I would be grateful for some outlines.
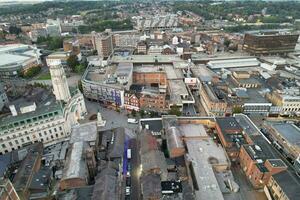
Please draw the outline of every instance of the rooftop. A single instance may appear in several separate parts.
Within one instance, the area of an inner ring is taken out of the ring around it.
[[[111,58],[111,62],[114,63],[127,62],[131,62],[134,64],[139,64],[137,63],[144,64],[156,64],[154,63],[158,64],[167,63],[171,64],[176,61],[182,61],[180,57],[176,55],[132,55],[130,56],[125,56],[127,57],[121,56],[114,56]]]
[[[83,152],[87,145],[85,142],[81,141],[82,142],[76,142],[72,144],[68,154],[63,174],[62,180],[67,179],[77,178],[86,179],[86,173],[87,167],[86,169],[86,164],[83,158]]]
[[[10,45],[0,45],[0,69],[1,67],[12,66],[21,65],[33,59],[36,60],[36,51],[33,46],[31,46],[23,44],[14,44]]]
[[[222,133],[229,134],[237,134],[242,132],[243,131],[242,127],[241,127],[236,119],[237,118],[231,117],[220,117],[216,118],[216,121],[222,132]]]
[[[203,125],[201,124],[181,124],[179,127],[179,129],[182,135],[187,139],[190,137],[204,137],[204,138],[208,137],[207,133]]]
[[[193,170],[195,175],[194,177],[196,182],[194,185],[196,184],[199,189],[195,191],[196,195],[196,199],[200,200],[203,199],[207,199],[222,200],[224,199],[213,169],[213,163],[218,164],[222,164],[226,165],[228,164],[226,156],[224,150],[216,145],[211,139],[206,139],[202,140],[187,140],[186,143],[188,151],[189,152],[188,157],[192,163]]]
[[[273,175],[273,177],[274,179],[281,188],[289,200],[298,200],[300,195],[300,186],[299,182],[294,180],[294,177],[291,176],[289,172],[285,171]]]
[[[70,143],[73,143],[83,141],[90,142],[94,142],[98,139],[97,138],[98,135],[96,122],[91,122],[89,123],[81,124],[72,128],[72,131],[70,139]]]
[[[287,123],[273,123],[271,126],[284,138],[290,143],[290,144],[295,145],[300,147],[300,130],[295,124]]]
[[[235,114],[234,116],[239,125],[241,126],[245,134],[246,133],[248,136],[253,135],[261,135],[260,131],[253,123],[249,118],[247,115],[241,114]]]
[[[219,69],[234,68],[251,67],[256,67],[260,66],[260,62],[255,58],[241,58],[237,59],[233,59],[215,60],[209,61],[207,64],[209,68],[214,69]]]

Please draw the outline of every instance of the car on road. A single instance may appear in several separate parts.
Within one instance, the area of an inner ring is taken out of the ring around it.
[[[133,118],[128,118],[128,123],[133,124],[137,124],[138,122],[138,120]]]
[[[131,192],[131,190],[129,186],[126,186],[126,196],[129,196]]]

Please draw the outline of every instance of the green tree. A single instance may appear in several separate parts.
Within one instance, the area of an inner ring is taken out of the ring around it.
[[[231,40],[226,39],[225,38],[224,45],[228,48],[231,42],[229,41]]]
[[[137,114],[136,110],[132,110],[131,113],[133,117],[136,117],[136,113]]]
[[[234,107],[233,108],[232,114],[233,112],[233,114],[242,113],[243,111],[242,107],[240,106],[236,106]]]
[[[67,60],[67,65],[73,70],[71,71],[75,71],[76,70],[76,66],[80,65],[80,64],[76,55],[70,55],[70,56]]]
[[[15,26],[10,26],[9,29],[9,33],[19,35],[21,33],[21,29]]]
[[[18,72],[20,77],[27,78],[31,78],[35,76],[40,73],[41,69],[41,66],[37,65],[38,66],[34,66],[25,71],[20,71]]]
[[[144,110],[140,110],[139,113],[142,118],[144,117],[145,113],[145,111]]]
[[[182,114],[178,106],[172,106],[170,112],[169,110],[168,114],[173,115],[180,116]]]

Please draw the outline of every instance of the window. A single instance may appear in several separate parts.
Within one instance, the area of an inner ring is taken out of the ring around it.
[[[6,148],[6,145],[4,144],[2,144],[2,148]]]
[[[30,137],[28,136],[27,135],[27,140],[30,141]]]
[[[24,143],[25,142],[23,137],[22,139],[21,137],[21,142]]]
[[[9,145],[12,146],[13,146],[12,142],[9,142]]]
[[[15,140],[15,143],[18,144],[19,144],[18,140]]]

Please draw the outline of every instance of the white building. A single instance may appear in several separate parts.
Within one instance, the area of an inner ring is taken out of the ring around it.
[[[53,92],[57,100],[62,100],[60,101],[68,102],[69,101],[71,97],[69,88],[68,87],[67,79],[63,68],[59,61],[55,62],[52,62],[50,66],[50,72],[52,80]]]
[[[61,31],[62,33],[61,28],[60,21],[58,18],[57,20],[47,19],[46,30],[47,30],[47,34],[52,37],[57,37],[61,36]]]
[[[10,106],[13,114],[9,116],[0,118],[0,154],[3,154],[36,142],[43,142],[45,146],[53,144],[63,140],[67,140],[73,126],[78,124],[78,120],[83,118],[86,113],[86,109],[83,96],[78,89],[71,92],[65,79],[65,75],[62,66],[50,66],[53,86],[56,99],[54,102],[49,101],[37,107],[34,102],[31,106],[21,104],[20,109],[16,109],[14,105]]]

